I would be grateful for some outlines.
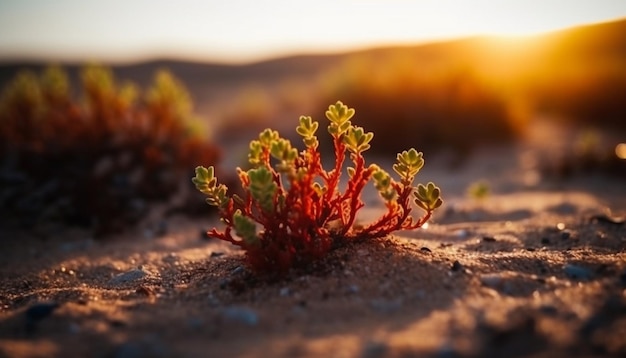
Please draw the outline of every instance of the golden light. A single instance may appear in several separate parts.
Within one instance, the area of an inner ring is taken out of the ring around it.
[[[428,42],[479,35],[510,35],[506,43],[516,42],[514,36],[531,35],[578,25],[614,20],[626,16],[626,1],[585,2],[528,0],[472,1],[444,0],[431,1],[421,0],[323,0],[300,2],[281,0],[266,2],[244,0],[216,1],[181,0],[174,6],[168,1],[133,1],[88,2],[77,0],[68,0],[60,2],[38,1],[36,8],[19,1],[0,1],[0,54],[47,56],[62,58],[132,59],[136,56],[167,56],[205,58],[222,61],[247,61],[305,52],[345,51],[367,47]],[[141,26],[137,26],[137,14],[141,14]],[[317,26],[313,24],[331,24],[327,26]]]
[[[626,160],[626,143],[619,143],[615,148],[615,153],[618,158]]]

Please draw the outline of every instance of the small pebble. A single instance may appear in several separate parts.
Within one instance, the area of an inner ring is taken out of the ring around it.
[[[27,324],[27,325],[31,326],[37,323],[52,314],[60,305],[55,302],[46,302],[42,303],[38,303],[31,306],[24,312]]]
[[[231,281],[232,280],[228,279],[224,278],[219,281],[219,288],[222,289],[226,289],[230,285]]]
[[[421,246],[420,251],[430,253],[432,253],[432,250],[430,248],[426,247],[422,247]]]
[[[127,326],[127,322],[126,322],[122,320],[114,319],[115,320],[111,320],[109,323],[112,328],[122,328]]]
[[[81,326],[77,323],[73,322],[69,324],[68,329],[69,333],[72,334],[77,334],[81,332]]]
[[[449,342],[447,342],[443,344],[436,350],[435,357],[440,358],[452,358],[461,356],[459,354]]]
[[[543,305],[539,307],[539,311],[543,314],[547,315],[548,316],[555,316],[558,314],[558,310],[555,306],[551,305]]]
[[[191,317],[193,318],[188,319],[187,323],[190,328],[195,329],[200,329],[203,327],[204,323],[204,322],[201,318],[195,317]]]
[[[155,334],[146,334],[140,339],[133,341],[127,341],[119,345],[115,350],[113,355],[106,355],[116,358],[134,358],[155,357],[153,358],[170,357],[175,356],[165,343],[163,339]]]
[[[233,268],[232,275],[237,275],[242,273],[246,270],[241,266],[239,266],[234,269]]]
[[[415,292],[414,296],[416,299],[420,299],[420,300],[425,298],[426,297],[426,293],[425,291],[420,289]]]
[[[587,280],[592,279],[593,275],[592,271],[586,268],[579,266],[571,264],[567,264],[564,268],[564,271],[567,276],[572,279],[583,280]]]
[[[498,274],[485,274],[480,277],[480,280],[483,285],[492,288],[498,288],[501,286],[502,282],[502,277]]]
[[[461,271],[463,269],[463,265],[457,260],[455,260],[452,265],[451,268],[451,270],[456,272],[457,271]]]
[[[82,251],[86,250],[92,246],[93,246],[94,242],[95,241],[91,238],[87,238],[87,239],[81,241],[65,243],[59,245],[59,250],[65,252]]]
[[[148,276],[148,272],[146,272],[141,266],[136,269],[131,270],[113,277],[109,282],[110,285],[117,286],[121,286],[130,283],[139,281]]]
[[[258,324],[259,318],[257,312],[249,308],[245,307],[238,307],[230,306],[232,307],[227,307],[222,310],[221,314],[224,319],[228,321],[233,322],[244,324],[248,326],[254,326]]]
[[[162,259],[162,260],[166,262],[171,263],[178,261],[179,259],[177,254],[173,252],[169,253]]]
[[[165,220],[160,220],[154,230],[155,235],[158,236],[164,236],[168,231],[168,222]]]
[[[468,231],[464,229],[459,229],[461,230],[456,230],[454,233],[454,235],[460,238],[464,238],[468,236],[469,234],[469,232]]]
[[[386,299],[374,299],[370,301],[371,308],[380,313],[386,314],[399,311],[402,307],[403,303],[401,299],[397,298],[392,300]]]
[[[213,306],[217,306],[221,303],[219,299],[212,294],[209,294],[207,298],[208,302]]]
[[[144,356],[144,350],[141,346],[136,343],[130,342],[126,342],[117,347],[116,351],[114,355],[115,358],[136,358]]]
[[[361,358],[381,358],[386,356],[389,350],[389,346],[383,342],[370,342],[372,341],[366,343],[361,354]]]
[[[495,238],[491,236],[485,236],[481,239],[485,242],[495,242],[497,241],[496,238]]]

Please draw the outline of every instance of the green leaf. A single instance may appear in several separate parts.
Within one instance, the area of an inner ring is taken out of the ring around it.
[[[249,163],[253,165],[253,166],[257,166],[262,164],[261,160],[261,156],[263,151],[263,147],[260,141],[256,140],[252,140],[254,141],[251,141],[249,146],[250,150],[248,157]]]
[[[303,141],[307,147],[313,147],[313,148],[317,147],[319,143],[315,134],[319,126],[318,122],[312,120],[311,116],[301,116],[299,120],[300,124],[296,129],[297,133],[303,137]]]
[[[259,142],[261,143],[262,147],[268,148],[270,147],[272,142],[278,140],[280,137],[278,132],[268,128],[266,129],[260,133],[259,138]]]
[[[335,105],[330,105],[328,109],[325,113],[326,117],[330,120],[331,124],[329,125],[328,130],[330,134],[337,138],[347,131],[351,127],[350,118],[352,118],[355,113],[355,109],[349,108],[340,101],[337,101]]]
[[[212,188],[209,185],[209,176],[212,176],[213,167],[206,168],[201,166],[195,167],[195,177],[192,178],[192,181],[195,185],[197,189],[206,194],[206,190]]]
[[[349,108],[340,101],[337,101],[334,105],[330,105],[326,112],[326,116],[331,122],[340,124],[348,120],[355,114],[355,110],[353,108]]]
[[[288,140],[280,138],[276,141],[272,142],[270,150],[270,154],[275,158],[279,160],[279,162],[276,166],[277,171],[282,172],[287,172],[294,167],[294,162],[298,155],[297,149],[293,148],[291,144]]]
[[[422,152],[418,152],[412,148],[408,151],[404,151],[397,154],[397,162],[393,166],[393,170],[404,180],[411,182],[423,166],[424,165],[423,154]]]
[[[313,137],[309,138],[304,138],[303,141],[306,146],[310,148],[317,148],[317,147],[319,144],[319,142],[316,137]]]
[[[233,222],[236,234],[242,238],[246,244],[251,245],[255,245],[259,243],[259,239],[256,232],[256,226],[255,222],[246,216],[242,214],[241,210],[237,209],[233,215]]]
[[[206,202],[210,205],[220,207],[224,207],[228,203],[227,190],[227,186],[221,184],[216,187],[212,189],[210,193],[207,196]]]
[[[374,185],[377,190],[383,199],[387,201],[392,201],[396,199],[397,193],[391,184],[391,177],[387,172],[377,166],[375,171],[372,176],[374,181]]]
[[[227,188],[224,184],[217,185],[217,179],[214,175],[214,167],[211,166],[207,168],[198,165],[195,170],[196,176],[192,178],[192,181],[198,190],[207,196],[207,203],[214,206],[223,207],[228,203]]]
[[[316,182],[313,183],[313,188],[320,198],[321,197],[322,197],[327,190],[327,187],[323,186]]]
[[[440,189],[434,183],[430,182],[425,186],[419,183],[416,191],[412,194],[416,197],[414,201],[418,206],[427,211],[431,211],[436,209],[440,207],[443,203],[443,201],[440,197]]]
[[[354,153],[360,153],[370,148],[369,142],[372,140],[374,133],[370,132],[365,133],[362,127],[351,127],[347,132],[347,134],[343,137],[343,141],[346,145],[348,150]]]
[[[295,160],[298,154],[297,149],[293,148],[291,144],[288,140],[281,138],[271,143],[270,152],[271,155],[278,160],[290,162]]]
[[[319,126],[318,122],[312,120],[311,116],[301,116],[299,119],[299,124],[296,129],[297,133],[304,137],[309,137],[314,136]]]
[[[247,172],[250,179],[250,184],[249,189],[253,198],[265,212],[273,212],[274,208],[274,198],[278,188],[277,184],[274,181],[273,176],[269,169],[265,167],[260,167],[256,169],[252,169]]]

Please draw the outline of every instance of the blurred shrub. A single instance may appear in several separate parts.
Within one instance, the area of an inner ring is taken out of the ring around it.
[[[0,196],[3,214],[12,214],[29,224],[43,217],[61,219],[94,227],[98,233],[106,233],[120,229],[139,220],[147,211],[149,199],[166,200],[181,191],[180,185],[198,163],[216,163],[219,158],[218,148],[208,142],[193,116],[191,99],[185,87],[167,71],[160,71],[155,76],[154,83],[143,93],[135,86],[128,83],[119,85],[110,69],[90,64],[82,70],[81,79],[83,94],[82,100],[74,100],[66,74],[59,67],[50,67],[39,77],[31,72],[20,73],[3,91],[0,100],[0,149],[3,159],[0,175],[3,186]]]
[[[419,146],[427,151],[448,148],[461,155],[466,155],[469,150],[480,145],[506,141],[519,135],[523,129],[507,118],[507,108],[504,99],[475,72],[468,67],[451,67],[420,66],[420,62],[412,61],[409,57],[383,61],[365,60],[349,61],[330,76],[331,80],[324,83],[322,100],[326,102],[340,97],[355,107],[362,109],[358,124],[370,128],[376,134],[374,147],[387,153],[395,153],[408,146]]]

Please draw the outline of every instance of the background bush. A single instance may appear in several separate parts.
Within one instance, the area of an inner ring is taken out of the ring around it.
[[[97,233],[108,233],[134,223],[147,213],[147,200],[168,200],[174,195],[185,191],[180,185],[198,163],[216,163],[219,158],[219,149],[208,142],[198,120],[193,116],[191,99],[184,86],[167,71],[156,72],[153,83],[144,92],[130,83],[119,84],[109,69],[95,65],[85,66],[81,73],[81,95],[72,94],[65,71],[57,67],[50,67],[39,76],[30,71],[21,72],[3,89],[0,106],[0,148],[3,160],[1,174],[3,189],[0,197],[3,215],[20,219],[23,223],[30,224],[44,218],[55,218],[96,228]]]
[[[372,60],[346,64],[337,70],[342,76],[333,76],[337,79],[324,85],[325,103],[334,98],[342,98],[350,105],[360,109],[356,123],[370,129],[375,133],[374,148],[386,155],[396,153],[407,147],[414,146],[426,151],[432,151],[446,148],[463,155],[476,146],[503,142],[518,136],[522,130],[509,120],[506,102],[476,71],[467,67],[425,68],[408,57],[389,60],[382,64]]]

